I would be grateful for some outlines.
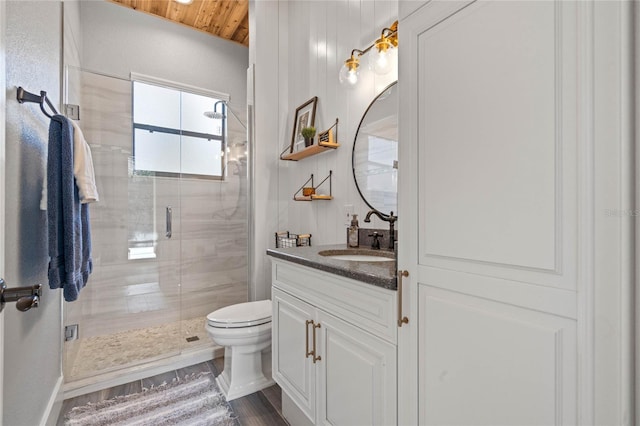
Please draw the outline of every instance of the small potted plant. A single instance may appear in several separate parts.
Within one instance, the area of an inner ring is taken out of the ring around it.
[[[305,147],[307,147],[313,144],[313,139],[316,133],[316,128],[314,127],[306,127],[302,128],[301,133],[304,139],[305,143]]]

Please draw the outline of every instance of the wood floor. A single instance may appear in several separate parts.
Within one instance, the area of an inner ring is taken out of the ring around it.
[[[176,370],[111,388],[65,400],[57,424],[58,426],[64,426],[64,415],[74,407],[109,399],[120,396],[141,392],[143,388],[160,385],[165,382],[169,382],[176,378],[183,378],[189,374],[205,372],[212,373],[217,376],[223,367],[223,358],[215,360]],[[259,392],[231,401],[230,404],[241,426],[287,426],[288,424],[281,415],[281,390],[277,384]]]

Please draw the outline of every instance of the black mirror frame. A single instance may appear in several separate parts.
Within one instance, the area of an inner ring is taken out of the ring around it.
[[[389,217],[389,213],[380,212],[379,210],[372,206],[368,200],[364,197],[360,188],[357,181],[355,171],[355,149],[358,136],[361,126],[366,116],[369,111],[379,98],[391,88],[399,82],[396,80],[384,88],[371,102],[363,114],[358,126],[357,130],[355,134],[352,149],[352,172],[354,180],[355,185],[361,198],[365,203],[368,207],[377,212],[385,217]]]

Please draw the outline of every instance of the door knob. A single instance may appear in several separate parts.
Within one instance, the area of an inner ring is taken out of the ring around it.
[[[39,301],[42,294],[42,285],[40,284],[30,286],[11,288],[7,288],[5,281],[0,277],[0,312],[3,310],[4,306],[7,302],[16,302],[16,308],[20,311],[24,312],[39,306]]]

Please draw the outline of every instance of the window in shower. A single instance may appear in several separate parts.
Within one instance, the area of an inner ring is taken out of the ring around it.
[[[134,132],[133,143],[134,149],[133,168],[135,174],[174,177],[195,177],[222,180],[224,176],[225,154],[225,122],[223,101],[217,98],[174,88],[138,81],[133,81],[133,122]],[[217,113],[216,106],[221,104],[221,112]]]

